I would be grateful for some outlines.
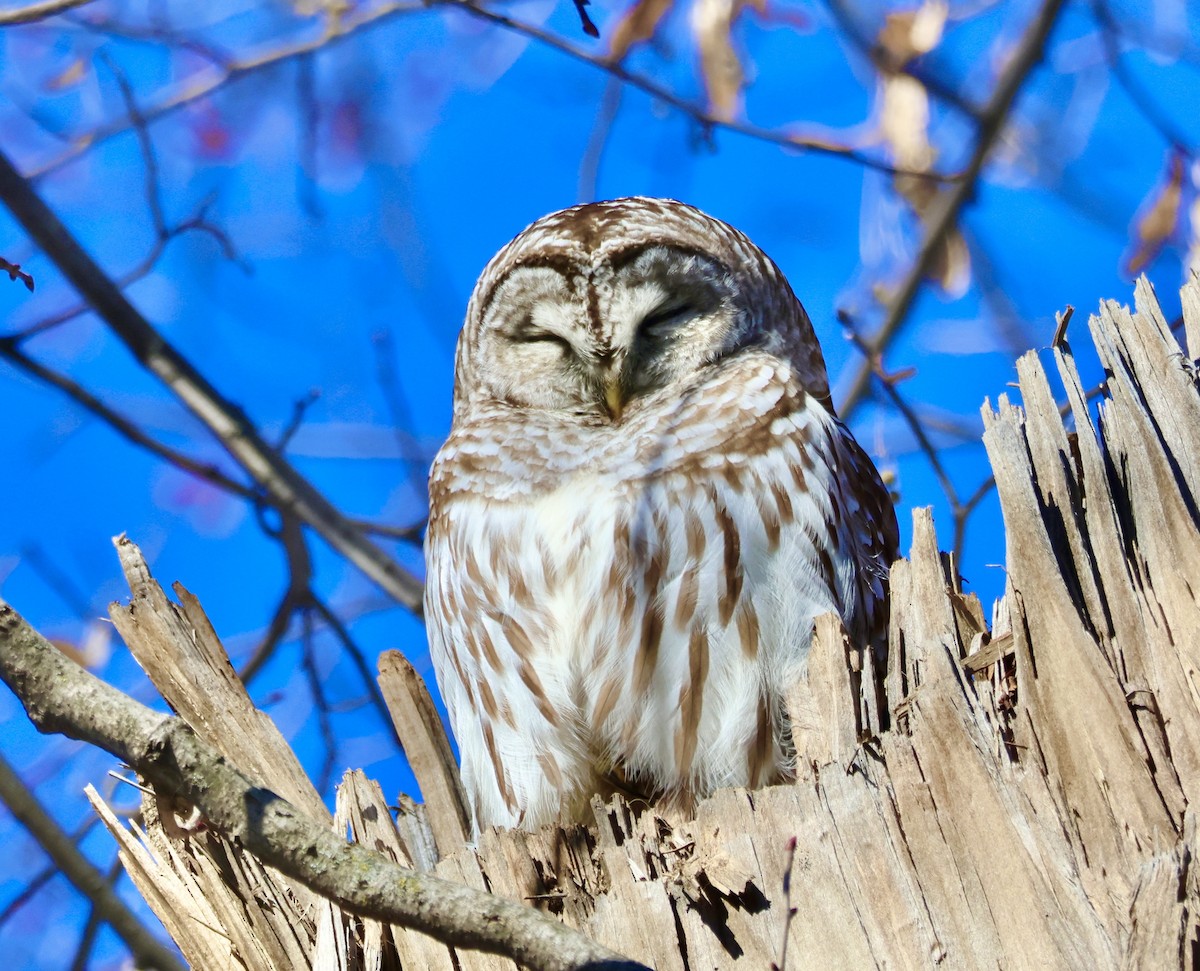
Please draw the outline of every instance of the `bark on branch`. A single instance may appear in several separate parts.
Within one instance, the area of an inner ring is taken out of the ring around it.
[[[401,867],[304,816],[295,806],[246,776],[204,742],[179,718],[159,714],[104,683],[65,657],[38,633],[7,603],[0,599],[0,676],[19,697],[39,731],[60,733],[101,747],[141,773],[160,795],[176,796],[198,809],[205,821],[247,852],[355,914],[422,931],[449,945],[503,954],[528,967],[548,971],[633,971],[644,966],[623,958],[550,917],[512,901]]]

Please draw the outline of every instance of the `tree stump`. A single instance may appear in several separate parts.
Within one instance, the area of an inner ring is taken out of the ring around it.
[[[1018,363],[1022,404],[984,405],[985,444],[996,478],[1007,534],[1007,591],[987,623],[979,600],[963,593],[950,558],[938,553],[930,512],[915,510],[912,552],[893,566],[888,670],[879,672],[831,616],[819,620],[804,680],[790,687],[789,706],[800,758],[795,785],[717,792],[688,820],[619,799],[593,803],[594,825],[485,834],[467,847],[461,796],[448,750],[420,685],[400,657],[384,656],[384,688],[428,803],[406,803],[395,826],[380,787],[354,772],[343,781],[333,826],[392,858],[548,912],[616,951],[663,971],[783,966],[789,968],[1191,968],[1199,962],[1196,811],[1200,782],[1200,398],[1193,360],[1200,354],[1200,284],[1183,289],[1188,349],[1182,352],[1145,280],[1136,287],[1136,312],[1107,301],[1089,326],[1108,378],[1093,413],[1065,339],[1051,351],[1071,419],[1066,426],[1041,362],[1032,351]],[[122,862],[194,967],[513,970],[508,958],[448,947],[420,933],[357,918],[279,874],[162,800],[148,799],[144,829],[123,827],[93,793],[93,802],[122,848]],[[164,696],[207,742],[317,819],[328,815],[273,725],[250,705],[198,603],[182,590],[182,608],[163,597],[131,543],[122,552],[135,600],[111,611],[123,636]]]

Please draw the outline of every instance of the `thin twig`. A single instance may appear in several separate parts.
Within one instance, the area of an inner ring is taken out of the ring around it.
[[[297,516],[317,531],[333,547],[400,602],[419,614],[421,610],[422,584],[349,522],[339,510],[266,441],[241,409],[224,397],[193,364],[171,345],[133,305],[87,253],[6,156],[0,152],[0,199],[68,280],[93,307],[144,368],[159,378],[212,433],[228,452],[263,489],[273,506]]]
[[[321,393],[319,389],[314,388],[293,402],[292,412],[288,423],[280,434],[275,446],[281,453],[285,452],[291,441],[299,430],[310,407],[320,399]]]
[[[317,714],[318,728],[324,750],[324,755],[317,777],[317,791],[323,794],[328,791],[336,764],[338,751],[338,741],[332,726],[329,703],[320,674],[317,669],[314,648],[314,635],[311,606],[306,606],[301,612],[301,667],[308,685],[312,705]]]
[[[70,378],[41,364],[22,351],[13,338],[0,339],[0,356],[39,380],[63,392],[80,406],[102,420],[120,435],[133,444],[148,451],[175,467],[240,498],[255,501],[259,500],[259,493],[229,477],[213,464],[198,461],[156,440],[134,422],[117,412]]]
[[[582,203],[590,202],[596,200],[600,168],[622,100],[623,86],[619,79],[613,77],[606,86],[586,149],[580,163],[577,194],[578,201]]]
[[[173,51],[184,51],[197,56],[223,69],[234,60],[227,51],[204,39],[184,33],[176,28],[166,29],[161,18],[154,15],[152,6],[151,11],[151,22],[148,26],[118,22],[110,17],[100,20],[84,18],[74,13],[67,14],[64,18],[65,23],[86,32],[108,38],[157,47],[166,47]]]
[[[214,200],[211,196],[201,202],[194,214],[157,237],[149,253],[132,269],[116,279],[117,286],[123,290],[147,276],[155,269],[170,243],[175,239],[191,232],[200,232],[209,236],[218,244],[224,258],[235,264],[247,275],[252,271],[250,265],[240,257],[232,241],[223,229],[208,221],[207,213]],[[93,307],[84,300],[46,317],[10,335],[6,339],[22,343],[33,337],[63,325],[90,311]]]
[[[958,177],[928,172],[908,172],[845,145],[827,139],[761,127],[717,116],[646,77],[631,71],[603,54],[583,49],[542,28],[483,7],[469,0],[431,0],[427,3],[399,2],[384,3],[356,17],[327,18],[324,32],[318,37],[230,62],[184,80],[175,92],[156,104],[144,107],[141,113],[144,123],[151,123],[215,92],[218,88],[269,67],[306,56],[383,23],[394,16],[422,12],[438,8],[453,8],[527,37],[600,70],[690,117],[705,130],[721,129],[800,151],[809,151],[843,158],[888,174],[904,174],[940,182],[952,182]],[[58,168],[93,147],[129,129],[134,121],[127,115],[79,134],[55,157],[28,172],[34,179]]]
[[[311,39],[245,57],[187,77],[176,86],[174,92],[155,104],[142,107],[142,118],[148,125],[188,105],[207,98],[224,85],[341,42],[350,37],[381,25],[394,16],[429,11],[430,3],[402,1],[381,4],[355,17],[327,18],[322,32]],[[26,174],[35,179],[58,168],[102,143],[129,130],[133,120],[126,116],[106,122],[78,135],[65,149],[42,165],[33,168]]]
[[[373,707],[385,726],[390,729],[399,749],[403,752],[403,743],[396,734],[392,718],[378,683],[361,647],[355,642],[346,626],[326,602],[310,592],[310,607],[330,629],[341,644],[345,653],[363,681],[368,696]]]
[[[104,876],[80,851],[74,838],[63,830],[25,785],[10,764],[0,755],[0,797],[7,806],[15,819],[25,827],[72,885],[90,901],[102,920],[112,928],[130,950],[138,964],[158,968],[162,971],[183,971],[183,965],[168,948],[154,937],[117,895]],[[59,654],[63,666],[73,666],[82,674],[84,670]],[[45,650],[56,650],[46,642]],[[7,608],[0,600],[0,612]]]
[[[954,563],[961,563],[967,523],[974,510],[995,484],[994,478],[990,478],[964,503],[926,429],[926,424],[899,391],[898,385],[905,375],[888,374],[882,367],[880,357],[877,353],[872,358],[874,378],[914,436],[920,451],[925,457],[951,509],[954,533]],[[866,344],[854,330],[850,318],[843,314],[842,322],[847,325],[847,336],[863,354],[869,353]]]
[[[44,0],[21,7],[0,11],[0,27],[34,23],[85,5],[94,0]]]
[[[407,526],[397,526],[374,522],[363,519],[355,519],[351,520],[357,527],[370,534],[411,543],[420,541],[428,520],[424,518],[414,524]]]
[[[957,177],[927,171],[917,172],[899,169],[882,160],[828,139],[765,128],[715,115],[645,76],[632,72],[621,63],[603,54],[585,50],[537,26],[522,22],[469,0],[435,0],[437,5],[459,9],[473,16],[535,40],[578,61],[599,68],[613,77],[693,119],[705,131],[720,129],[799,151],[808,151],[846,159],[871,169],[894,175],[901,174],[938,182],[953,182]]]
[[[259,644],[238,673],[240,679],[248,686],[257,676],[265,665],[273,656],[275,651],[288,632],[293,614],[299,608],[301,601],[295,592],[294,585],[289,579],[288,587],[272,615],[267,630]]]
[[[91,956],[100,930],[104,925],[102,914],[94,904],[90,909],[70,971],[87,971],[91,961]],[[119,856],[111,863],[106,876],[107,882],[114,888],[124,869]]]
[[[312,620],[314,615],[328,626],[363,681],[367,695],[386,727],[395,730],[385,701],[362,651],[338,616],[312,589],[312,563],[302,525],[296,517],[284,515],[278,531],[266,531],[283,546],[287,559],[288,586],[273,615],[267,631],[259,645],[239,673],[243,683],[249,684],[271,657],[288,632],[293,615],[299,610],[303,615],[304,626],[302,648],[305,652],[305,663],[311,663]],[[319,709],[325,702],[318,684],[313,689],[314,698],[320,697]],[[332,753],[332,734],[323,732],[329,747],[326,752]],[[315,677],[315,664],[310,671]]]
[[[1102,0],[1092,0],[1092,9],[1094,17],[1099,27],[1108,67],[1130,100],[1146,120],[1173,149],[1194,158],[1196,152],[1191,141],[1158,104],[1150,93],[1125,66],[1119,42],[1120,30],[1107,4]]]
[[[138,105],[134,91],[124,72],[102,49],[97,56],[106,64],[117,82],[131,125],[136,137],[145,169],[145,194],[156,236],[163,241],[169,233],[163,209],[157,157],[147,125]]]
[[[0,927],[10,919],[19,909],[32,900],[39,890],[56,877],[60,876],[62,871],[54,862],[33,875],[19,893],[8,902],[0,912]],[[68,835],[69,839],[77,845],[101,821],[93,813],[84,822]]]
[[[292,616],[298,610],[304,609],[310,603],[312,572],[311,558],[300,521],[294,516],[283,513],[279,528],[274,531],[264,528],[272,538],[279,542],[286,556],[288,581],[286,589],[273,615],[264,638],[238,674],[244,684],[249,685],[273,654],[288,632]]]

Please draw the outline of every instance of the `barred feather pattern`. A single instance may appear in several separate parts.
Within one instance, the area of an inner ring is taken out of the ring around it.
[[[511,268],[522,246],[542,257],[565,250],[585,271],[565,284],[582,326],[597,331],[587,302],[605,266],[604,245],[628,247],[646,218],[646,246],[684,255],[668,271],[702,276],[722,300],[705,302],[678,342],[715,341],[719,350],[656,376],[617,418],[587,401],[586,383],[571,408],[514,399],[504,376],[488,379],[486,327],[503,327],[485,308],[491,292],[508,277],[492,263],[476,290],[460,346],[454,427],[431,470],[426,612],[432,658],[460,749],[462,774],[478,826],[526,827],[582,817],[593,794],[620,791],[685,807],[722,785],[760,786],[787,778],[795,763],[781,694],[803,665],[817,614],[836,611],[862,644],[878,638],[884,623],[886,570],[896,546],[896,517],[875,469],[829,405],[823,361],[803,310],[774,266],[737,231],[680,203],[622,199],[598,218],[589,206],[559,214],[535,247],[525,234],[496,260]],[[625,372],[639,364],[607,362],[621,337],[623,283],[607,283],[612,336],[601,325],[596,360]],[[753,268],[730,252],[732,244],[753,256]],[[684,222],[673,238],[664,211]],[[584,225],[572,235],[570,214],[582,212]],[[539,348],[527,374],[548,357]]]

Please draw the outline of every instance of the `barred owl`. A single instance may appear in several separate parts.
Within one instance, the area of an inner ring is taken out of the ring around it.
[[[533,223],[492,258],[475,287],[458,345],[452,431],[431,468],[425,604],[431,655],[460,748],[462,774],[477,826],[525,827],[582,817],[592,796],[616,791],[686,807],[719,786],[762,786],[788,777],[794,759],[782,694],[805,660],[816,615],[834,610],[861,644],[876,638],[883,625],[885,575],[897,543],[895,514],[876,470],[832,408],[823,357],[808,317],[776,265],[742,233],[692,207],[668,199],[630,198],[566,209]]]

